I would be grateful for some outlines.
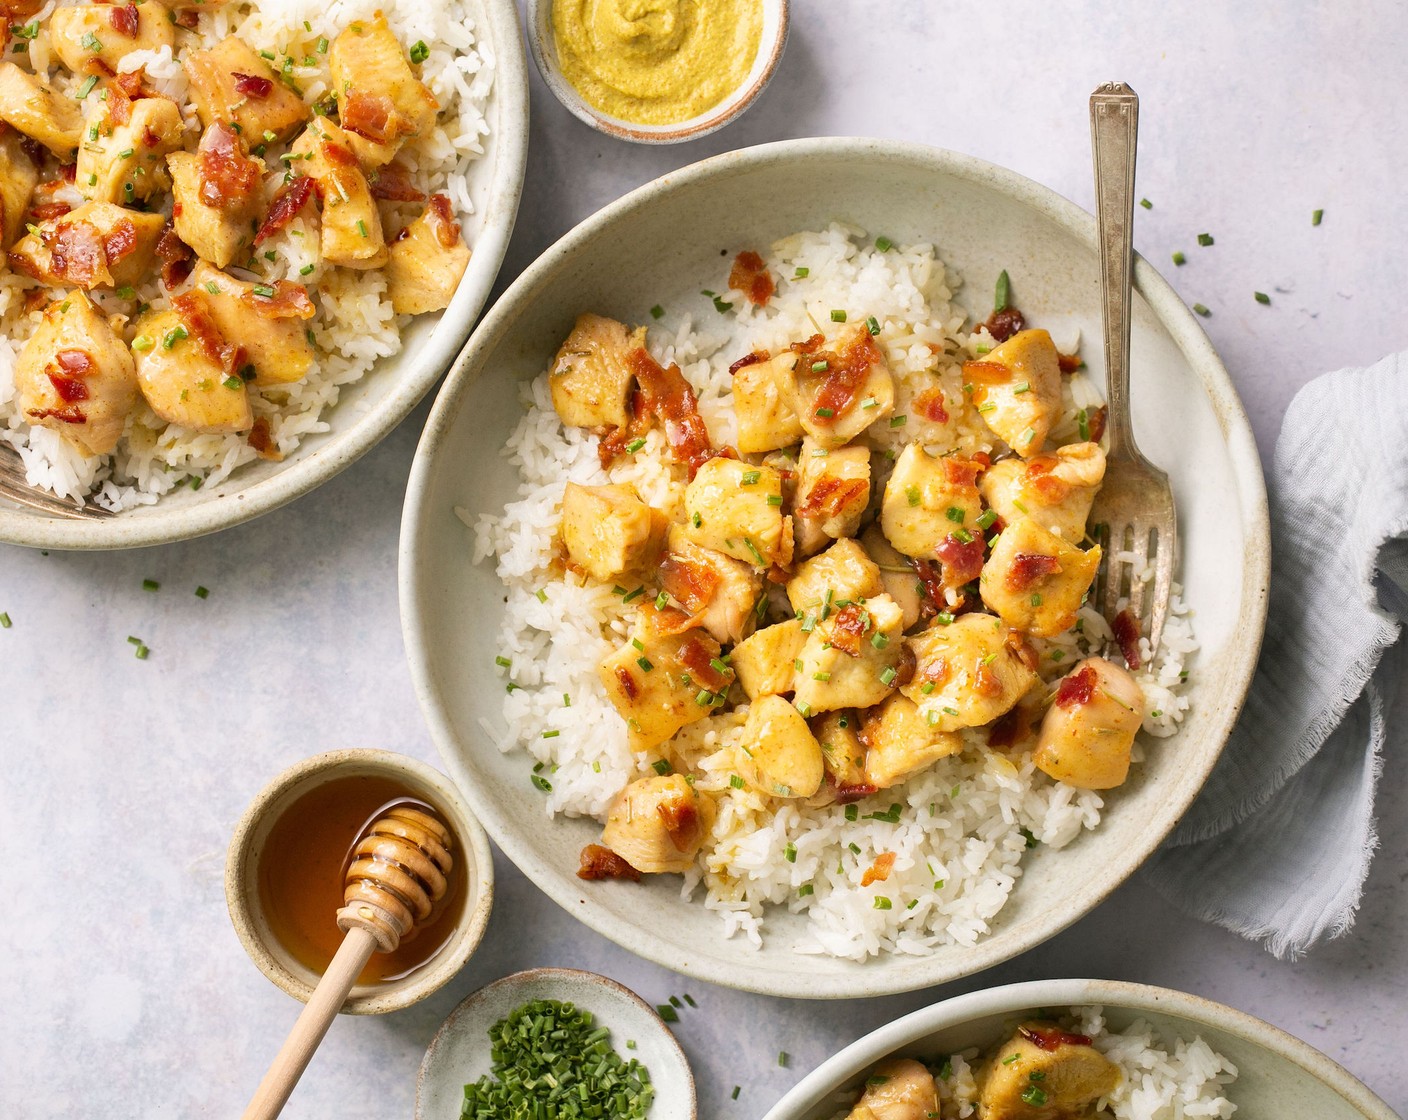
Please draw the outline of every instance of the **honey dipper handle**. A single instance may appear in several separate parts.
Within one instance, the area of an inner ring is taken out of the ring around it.
[[[278,1116],[361,972],[377,948],[377,939],[366,929],[354,928],[349,931],[243,1113],[243,1120],[273,1120]]]

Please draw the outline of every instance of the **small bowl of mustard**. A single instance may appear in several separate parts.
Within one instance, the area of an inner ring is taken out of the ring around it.
[[[789,0],[529,0],[529,47],[544,81],[562,104],[580,120],[611,136],[638,143],[668,144],[697,139],[722,127],[744,112],[767,86],[781,58],[788,34]]]

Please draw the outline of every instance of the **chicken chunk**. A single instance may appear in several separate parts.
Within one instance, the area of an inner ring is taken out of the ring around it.
[[[174,152],[167,159],[175,200],[173,219],[177,234],[201,259],[221,268],[245,258],[264,205],[262,182],[266,170],[263,161],[246,153],[244,139],[227,124],[220,122],[205,130],[196,153]]]
[[[767,695],[755,700],[750,706],[743,732],[743,767],[746,776],[757,789],[770,796],[787,799],[812,797],[820,788],[824,775],[822,750],[803,717],[791,703],[778,695]]]
[[[137,380],[144,398],[153,411],[164,420],[196,432],[223,433],[246,431],[252,427],[253,417],[245,381],[228,370],[176,310],[149,311],[135,322],[136,335],[132,344],[136,358]]]
[[[628,726],[628,745],[635,751],[649,750],[670,739],[680,728],[709,715],[715,702],[727,692],[734,679],[733,670],[720,660],[720,644],[694,628],[675,634],[655,625],[649,616],[656,613],[652,604],[641,611],[632,639],[602,661],[597,671],[609,698]]]
[[[797,387],[794,372],[799,356],[790,350],[774,357],[738,368],[732,379],[733,403],[738,425],[737,448],[743,454],[760,453],[791,446],[803,438],[804,430],[798,415]]]
[[[876,421],[889,416],[894,404],[894,382],[884,357],[865,324],[860,323],[845,330],[830,349],[803,343],[796,369],[798,392],[798,417],[804,429],[822,448],[835,449],[849,443]]]
[[[686,489],[684,499],[686,518],[684,533],[695,543],[764,569],[776,564],[786,565],[791,559],[791,538],[783,522],[780,473],[770,467],[753,465],[734,459],[716,457],[703,463]]]
[[[194,290],[199,291],[220,334],[243,351],[239,371],[258,388],[286,384],[300,380],[312,366],[315,352],[308,340],[306,324],[316,311],[303,286],[287,281],[265,284],[242,282],[200,260],[192,275]]]
[[[167,191],[172,185],[166,162],[167,154],[180,149],[184,140],[184,124],[177,103],[163,97],[149,97],[130,102],[105,103],[91,99],[88,103],[93,107],[87,120],[88,137],[78,153],[74,183],[85,198],[100,202],[131,205]]]
[[[328,57],[333,89],[339,98],[340,118],[351,148],[365,168],[379,167],[390,162],[407,139],[428,132],[435,122],[439,104],[426,86],[419,81],[381,11],[369,19],[359,19],[348,26],[333,42]]]
[[[961,752],[963,740],[957,733],[936,730],[937,716],[931,721],[916,704],[901,694],[893,694],[877,707],[866,713],[860,737],[866,748],[862,782],[877,791],[899,785],[940,759]]]
[[[116,72],[121,59],[129,53],[138,50],[157,50],[174,45],[174,27],[162,4],[81,4],[57,7],[49,18],[48,29],[52,51],[65,66],[75,74],[99,74]]]
[[[1063,1031],[1052,1023],[1034,1022],[1023,1023],[1014,1036],[997,1050],[982,1074],[978,1114],[984,1120],[1085,1120],[1093,1104],[1118,1086],[1122,1076],[1117,1066],[1090,1045],[1090,1039]]]
[[[730,663],[746,694],[755,701],[761,697],[789,692],[793,689],[794,664],[806,640],[800,620],[791,619],[756,631],[752,635],[735,645],[730,654]]]
[[[903,647],[901,610],[889,597],[881,593],[867,599],[863,605],[855,602],[838,609],[816,624],[799,655],[801,666],[795,673],[794,703],[803,715],[846,708],[864,708],[880,703],[895,689]]]
[[[46,220],[15,244],[9,254],[10,267],[54,286],[70,285],[89,290],[100,287],[118,287],[138,284],[149,276],[153,267],[155,249],[166,223],[162,215],[131,210],[106,203],[88,202],[59,217]]]
[[[980,478],[979,489],[988,504],[1008,526],[1026,515],[1043,528],[1069,542],[1080,542],[1085,535],[1087,518],[1105,473],[1105,454],[1097,443],[1085,442],[1059,448],[1055,453],[1036,456],[1026,461],[1008,458],[993,464]]]
[[[610,807],[602,836],[602,844],[625,860],[638,871],[646,873],[667,873],[688,871],[712,826],[716,810],[711,798],[699,793],[679,773],[665,776],[639,779],[624,788]]]
[[[238,37],[230,36],[210,49],[185,52],[182,63],[190,84],[190,95],[202,123],[207,129],[218,121],[234,123],[242,136],[259,137],[271,132],[276,140],[287,141],[308,118],[310,111],[301,98],[282,83],[262,58]]]
[[[1004,529],[982,569],[979,586],[983,602],[1010,627],[1038,637],[1052,637],[1074,626],[1078,610],[1098,570],[1102,554],[1099,544],[1084,552],[1034,523],[1030,518],[1023,518]]]
[[[561,535],[571,562],[599,581],[612,582],[627,573],[642,572],[655,566],[663,549],[669,527],[668,518],[641,501],[632,488],[622,485],[584,486],[568,481],[563,494]]]
[[[80,144],[84,124],[78,101],[57,93],[41,80],[9,61],[0,61],[0,120],[43,145],[62,161],[69,161]]]
[[[799,565],[793,577],[787,584],[787,594],[793,610],[799,614],[817,619],[837,606],[850,602],[866,600],[883,592],[879,569],[854,539],[841,539],[823,552]]]
[[[866,1090],[845,1120],[931,1120],[939,1116],[939,1096],[934,1078],[922,1064],[910,1059],[890,1059],[876,1066],[867,1079]]]
[[[798,462],[799,474],[793,510],[797,556],[809,556],[830,544],[832,540],[854,536],[869,503],[871,467],[869,449],[854,445],[829,451],[818,446],[809,438],[803,441]]]
[[[884,536],[881,526],[877,523],[870,526],[859,538],[862,546],[869,557],[877,565],[883,590],[899,605],[903,613],[903,624],[906,632],[920,620],[923,598],[916,571],[910,560],[891,546]]]
[[[885,536],[894,548],[908,556],[932,559],[939,544],[951,533],[965,532],[974,538],[984,531],[979,523],[983,510],[976,481],[980,468],[978,463],[956,456],[931,457],[918,443],[910,443],[900,455],[884,490],[881,512],[881,523]]]
[[[630,332],[619,322],[589,312],[578,317],[572,330],[559,349],[550,371],[549,382],[554,409],[564,424],[570,427],[598,428],[603,427],[625,428],[631,420],[630,399],[635,379],[630,359],[631,352],[646,345],[645,327]]]
[[[752,632],[757,620],[757,605],[763,594],[762,577],[751,565],[693,543],[679,525],[670,525],[668,532],[668,550],[660,564],[659,572],[662,589],[691,616],[694,625],[700,626],[721,643],[739,642]]]
[[[837,710],[814,716],[809,724],[821,748],[826,776],[840,801],[854,801],[875,791],[865,784],[864,770],[866,749],[860,738],[860,717],[854,710]]]
[[[322,203],[320,241],[320,250],[323,261],[328,264],[363,270],[383,267],[389,259],[378,208],[366,178],[349,146],[347,133],[325,118],[317,118],[299,137],[292,147],[291,154],[306,161],[301,164],[303,172],[314,180]]]
[[[1085,789],[1108,789],[1122,784],[1127,777],[1133,742],[1142,722],[1146,702],[1142,690],[1131,674],[1103,658],[1090,658],[1080,663],[1059,683],[1054,700],[1043,719],[1034,760],[1036,766],[1055,779]]]
[[[1041,451],[1048,432],[1059,414],[1061,403],[1061,377],[1058,354],[1050,335],[1044,330],[1025,330],[1015,334],[977,361],[964,363],[964,378],[975,387],[970,398],[989,428],[1021,456],[1029,457]]]
[[[18,355],[14,373],[18,407],[29,423],[52,428],[84,455],[98,457],[114,450],[139,393],[131,354],[103,315],[82,292],[71,292],[49,304],[40,323]]]
[[[988,724],[1010,710],[1038,681],[1028,650],[1014,638],[1000,619],[984,613],[968,613],[946,624],[938,620],[907,640],[916,662],[912,678],[900,691],[921,708],[927,721],[932,713],[937,713],[932,727],[941,732]]]
[[[7,249],[24,232],[27,208],[38,181],[38,168],[24,148],[19,133],[0,123],[0,250]]]
[[[448,306],[469,263],[471,253],[463,241],[448,198],[443,193],[431,196],[422,214],[399,232],[389,246],[386,270],[388,292],[396,314],[419,314],[441,310]]]

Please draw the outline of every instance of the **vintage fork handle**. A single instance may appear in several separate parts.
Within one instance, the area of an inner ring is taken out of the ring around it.
[[[1114,82],[1102,84],[1089,98],[1099,246],[1108,404],[1107,428],[1110,455],[1136,454],[1129,409],[1129,363],[1131,315],[1132,237],[1138,113],[1138,97],[1127,84]]]

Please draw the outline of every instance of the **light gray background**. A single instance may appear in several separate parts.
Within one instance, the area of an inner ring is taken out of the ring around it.
[[[248,526],[188,544],[118,555],[47,554],[0,546],[0,606],[14,621],[0,636],[6,719],[0,738],[0,837],[4,904],[0,930],[0,1113],[12,1117],[236,1115],[298,1010],[246,960],[226,916],[221,879],[226,841],[242,808],[277,769],[322,749],[369,745],[435,758],[407,681],[397,615],[395,553],[403,485],[426,410],[425,405],[376,451],[316,494]],[[534,78],[532,135],[525,200],[503,275],[508,280],[573,224],[621,193],[673,168],[729,148],[807,134],[867,134],[920,140],[989,158],[1091,205],[1086,96],[1100,80],[1127,79],[1143,99],[1139,190],[1155,207],[1138,213],[1137,245],[1188,299],[1213,309],[1206,326],[1241,390],[1266,456],[1293,391],[1319,371],[1368,362],[1407,343],[1408,35],[1402,3],[1111,3],[995,4],[978,0],[794,0],[793,35],[775,82],[749,114],[711,139],[652,150],[606,139],[570,117]],[[446,991],[401,1015],[338,1021],[287,1109],[290,1118],[409,1116],[418,1059],[439,1022],[464,994],[512,970],[547,964],[595,968],[656,1002],[687,990],[698,1002],[676,1028],[698,1075],[703,1118],[755,1118],[824,1056],[883,1022],[946,995],[1004,982],[1061,975],[1143,980],[1210,996],[1268,1019],[1340,1060],[1401,1112],[1407,1107],[1408,805],[1401,748],[1387,759],[1380,800],[1381,846],[1354,932],[1297,963],[1282,963],[1224,932],[1185,920],[1137,878],[1081,924],[1017,961],[944,989],[854,1003],[785,1002],[708,987],[637,960],[577,924],[500,859],[498,903],[484,946]],[[150,644],[150,660],[134,660],[129,633]]]

